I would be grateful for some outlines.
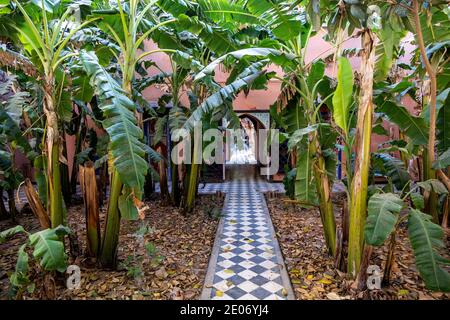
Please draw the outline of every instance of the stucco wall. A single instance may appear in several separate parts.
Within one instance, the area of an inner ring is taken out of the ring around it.
[[[280,92],[280,81],[276,79],[272,79],[268,85],[267,90],[256,90],[252,91],[247,95],[240,93],[235,100],[233,105],[235,110],[268,110],[270,106],[275,102]],[[321,32],[311,39],[306,51],[305,62],[308,63],[319,58],[325,57],[333,53],[333,46],[322,39],[324,32]],[[152,59],[162,71],[171,72],[171,65],[168,56],[164,53],[156,53],[147,57],[147,59]],[[144,96],[149,100],[157,100],[164,92],[164,88],[151,87],[144,90]],[[228,76],[227,72],[222,72],[221,68],[217,68],[215,75],[215,80],[220,83],[225,83]],[[342,47],[345,49],[350,48],[359,47],[360,43],[359,39],[351,38],[343,43]],[[277,66],[272,64],[266,69],[269,71],[275,71],[280,78],[283,74],[282,70]],[[327,76],[334,76],[336,72],[335,65],[329,64],[326,70]],[[144,47],[148,51],[158,48],[153,42],[147,42]],[[356,70],[359,66],[359,58],[354,56],[351,60],[352,65]],[[151,75],[157,74],[161,71],[156,67],[152,67],[148,70]],[[185,94],[182,99],[182,103],[188,106],[188,101]]]
[[[268,110],[270,106],[276,101],[279,94],[281,83],[278,79],[273,79],[269,82],[266,90],[254,90],[246,95],[243,92],[238,95],[233,104],[235,110]],[[306,52],[305,58],[305,62],[308,63],[317,59],[326,57],[334,53],[335,47],[331,44],[323,39],[325,32],[324,30],[310,39]],[[167,55],[163,53],[155,53],[147,58],[156,62],[159,68],[165,71],[171,72],[170,60]],[[149,100],[157,100],[164,92],[164,88],[151,87],[144,91],[144,96]],[[408,63],[411,58],[411,53],[415,47],[410,42],[413,37],[411,36],[406,37],[404,42],[406,54],[401,58],[401,62]],[[359,38],[349,37],[342,44],[342,49],[361,48],[361,43]],[[374,134],[372,140],[372,149],[376,150],[379,144],[390,139],[383,136],[379,136]],[[228,74],[217,68],[215,75],[215,80],[222,84],[226,81]],[[337,66],[333,63],[327,64],[326,75],[331,77],[335,77],[337,72]],[[354,70],[359,70],[360,57],[351,57],[350,61]],[[269,71],[275,71],[280,78],[283,74],[282,69],[274,65],[270,65],[267,69]],[[415,105],[413,99],[407,98],[402,101],[412,112]],[[384,126],[390,132],[397,135],[398,131],[392,124],[385,121]],[[146,50],[152,50],[158,48],[153,42],[148,42],[144,45]],[[156,74],[160,72],[155,66],[149,69],[149,74]],[[185,93],[180,101],[188,107],[188,101]]]

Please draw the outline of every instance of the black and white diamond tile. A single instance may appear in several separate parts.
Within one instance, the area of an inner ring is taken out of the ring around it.
[[[239,188],[236,189],[236,187],[233,182],[225,182],[221,183],[212,183],[200,184],[198,188],[198,194],[213,194],[219,191],[224,193],[233,192],[239,192]],[[269,191],[281,193],[285,193],[284,185],[281,183],[270,183],[266,181],[260,180],[251,180],[246,183],[247,186],[251,186],[254,189],[261,192],[269,192]],[[160,191],[159,183],[155,183],[155,190],[158,194]],[[170,181],[169,183],[169,191],[171,188]]]
[[[274,232],[272,223],[270,219],[264,197],[260,191],[265,190],[275,191],[278,187],[263,181],[239,180],[228,183],[221,191],[227,192],[225,203],[223,210],[224,215],[219,227],[202,295],[202,299],[224,300],[281,300],[293,298],[292,289],[285,268]]]

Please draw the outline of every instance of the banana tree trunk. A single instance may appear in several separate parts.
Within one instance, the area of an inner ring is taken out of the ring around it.
[[[185,198],[184,210],[187,214],[193,211],[198,187],[198,181],[199,171],[201,160],[201,154],[202,153],[198,154],[202,147],[201,140],[201,136],[199,137],[194,133],[194,138],[192,159],[192,163],[190,166],[189,174],[189,178],[187,181],[186,200]]]
[[[194,207],[196,194],[198,183],[198,170],[200,166],[199,164],[192,164],[191,166],[188,185],[187,188],[186,202],[184,210],[187,214],[188,213],[192,212]]]
[[[437,210],[438,202],[438,196],[434,190],[424,191],[425,206],[424,211],[432,216],[434,223],[439,224],[439,215]],[[435,179],[436,177],[435,171],[432,168],[432,162],[430,165],[429,151],[424,149],[423,158],[423,180],[425,181],[431,179]]]
[[[364,248],[362,257],[361,266],[360,272],[358,273],[356,281],[357,288],[360,292],[361,291],[365,290],[367,287],[367,281],[368,275],[366,271],[368,268],[370,264],[370,260],[372,255],[373,249],[373,247],[367,244]]]
[[[9,213],[12,220],[13,221],[15,221],[15,217],[17,216],[17,210],[14,197],[14,189],[11,189],[7,190],[8,197]]]
[[[442,218],[441,225],[444,229],[446,229],[448,225],[448,219],[450,208],[450,197],[448,194],[446,198],[444,201]],[[439,178],[441,182],[443,182],[450,194],[450,178],[441,170],[437,170],[437,175]]]
[[[179,180],[178,167],[175,163],[171,162],[171,174],[172,172],[171,181],[172,181],[171,196],[172,204],[177,207],[180,206],[181,196],[181,194],[179,184]]]
[[[83,196],[86,222],[87,248],[88,255],[92,257],[97,257],[100,247],[100,228],[99,209],[97,195],[97,187],[95,170],[92,162],[88,162],[85,166],[80,166],[79,169],[80,184]]]
[[[362,36],[362,42],[361,79],[361,95],[358,108],[358,115],[355,142],[356,148],[355,153],[355,167],[350,192],[351,192],[349,212],[350,223],[349,232],[348,261],[348,273],[354,278],[359,272],[362,256],[364,236],[364,228],[366,219],[367,199],[369,173],[373,107],[372,101],[373,89],[373,77],[375,57],[374,41],[373,33],[369,30],[365,30]]]
[[[396,230],[394,230],[390,237],[388,256],[385,265],[383,277],[382,282],[383,286],[387,286],[391,283],[390,282],[392,267],[395,261],[395,256],[396,236]]]
[[[160,160],[158,166],[159,171],[160,191],[161,198],[164,202],[168,203],[170,199],[170,195],[168,185],[167,172],[166,167],[166,163],[164,160]],[[160,145],[157,149],[158,154],[162,154],[162,149]]]
[[[3,194],[3,188],[0,188],[0,220],[2,220],[6,219],[10,217],[7,209],[6,208],[4,201]]]
[[[429,135],[427,149],[427,160],[424,164],[424,176],[426,173],[427,179],[436,179],[436,172],[432,169],[432,165],[435,160],[436,125],[436,113],[437,91],[437,83],[436,70],[429,61],[426,50],[426,46],[424,42],[420,19],[419,15],[420,11],[420,5],[418,0],[413,0],[413,12],[415,32],[417,42],[422,60],[425,66],[425,68],[430,80],[430,96],[429,109],[430,119]],[[432,190],[429,195],[426,207],[428,213],[432,216],[435,223],[439,223],[439,219],[437,211],[437,205],[438,199],[437,194]]]
[[[403,163],[406,169],[407,167],[408,169],[408,161],[407,157],[404,152],[400,151],[399,154],[400,158]],[[407,138],[405,134],[401,131],[399,133],[399,140],[407,141]]]
[[[64,200],[66,205],[69,206],[71,202],[71,198],[72,196],[70,179],[68,163],[66,162],[67,163],[60,162],[61,181],[61,185],[63,197]],[[62,153],[65,159],[68,160],[67,155],[67,148],[65,140],[64,140],[62,144]],[[62,135],[64,136],[65,135],[64,130],[62,130]]]
[[[116,170],[112,175],[109,199],[106,217],[106,222],[104,232],[104,236],[101,249],[100,260],[103,267],[116,268],[117,248],[119,239],[120,225],[120,214],[118,206],[118,199],[121,194],[123,185]]]
[[[52,93],[54,84],[54,79],[52,73],[46,77],[44,89],[44,99],[43,104],[46,117],[47,126],[46,129],[45,152],[47,157],[47,202],[48,212],[50,213],[51,227],[54,228],[64,223],[63,202],[61,184],[61,178],[59,162],[59,138],[58,117],[55,109],[54,98]]]
[[[97,186],[98,194],[98,200],[99,206],[103,206],[103,203],[106,197],[106,193],[108,180],[108,167],[107,163],[103,163],[99,169],[99,177]]]
[[[317,192],[319,196],[319,206],[323,229],[325,238],[329,253],[333,256],[335,256],[336,250],[336,226],[332,202],[331,199],[331,187],[326,168],[324,159],[322,155],[320,146],[316,135],[311,144],[314,154],[316,154],[316,161],[313,167],[316,184]]]
[[[144,192],[144,198],[147,200],[149,200],[154,191],[153,184],[153,179],[150,170],[148,170],[146,177],[145,175]],[[151,165],[150,163],[149,165]]]
[[[81,115],[81,111],[80,110],[80,115],[74,119],[78,119],[75,122],[75,142],[76,140],[75,149],[75,155],[81,152],[82,146],[81,146],[83,139],[82,139],[84,135],[82,134],[83,130],[83,126],[84,128],[86,127],[82,125]],[[70,181],[71,187],[70,186],[71,193],[72,195],[76,194],[76,188],[77,182],[78,170],[77,166],[73,165],[71,175]]]
[[[30,180],[28,177],[25,181],[25,193],[29,204],[33,212],[38,219],[43,230],[51,227],[50,218],[45,210],[43,205]]]
[[[442,228],[446,229],[448,225],[448,219],[450,208],[450,196],[447,196],[444,203],[443,215],[441,224]]]

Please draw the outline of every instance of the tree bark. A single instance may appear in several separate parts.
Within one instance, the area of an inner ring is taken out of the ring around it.
[[[65,136],[66,133],[64,128],[60,128],[61,134],[60,133],[61,138],[61,143],[60,145],[62,150],[61,151],[62,156],[65,161],[60,161],[61,186],[61,189],[65,205],[70,207],[72,195],[69,170],[67,152],[67,146]],[[74,165],[75,167],[75,160]]]
[[[360,268],[356,282],[357,284],[358,290],[361,291],[365,290],[367,286],[367,270],[370,264],[371,254],[372,256],[373,247],[369,245],[365,245],[364,247],[361,264],[361,268]]]
[[[362,35],[362,54],[360,74],[361,74],[361,95],[358,108],[358,114],[355,141],[356,148],[355,153],[355,167],[350,191],[351,193],[349,217],[349,235],[348,258],[348,273],[354,278],[359,272],[362,256],[364,229],[366,217],[367,201],[368,184],[370,161],[370,151],[372,127],[373,103],[372,104],[373,88],[373,78],[375,58],[374,37],[370,30],[365,30]]]
[[[437,174],[439,179],[446,187],[450,194],[450,178],[441,170],[437,170]]]
[[[53,93],[54,79],[52,74],[46,76],[44,88],[44,97],[43,104],[47,122],[45,146],[45,151],[47,159],[47,177],[48,193],[47,200],[48,212],[50,213],[51,227],[54,228],[64,223],[63,202],[61,186],[61,180],[59,161],[59,138],[58,117],[55,109]]]
[[[75,131],[75,155],[76,155],[82,150],[81,146],[83,138],[83,132],[85,127],[82,123],[82,115],[80,110],[80,114],[77,115],[73,124],[75,128],[74,133]],[[76,194],[77,190],[76,191],[78,173],[77,166],[73,164],[72,171],[70,176],[70,180],[71,188],[70,186],[71,193],[72,195]],[[74,164],[75,164],[75,158],[74,160]]]
[[[51,227],[51,222],[49,217],[43,205],[30,180],[28,177],[25,181],[25,193],[29,204],[33,212],[38,219],[42,229],[46,229]]]
[[[101,248],[100,259],[102,266],[110,268],[115,268],[116,266],[117,248],[119,240],[120,224],[120,214],[118,206],[118,199],[121,194],[123,185],[120,180],[118,172],[114,171],[112,175],[109,199],[106,217],[106,222],[104,232],[104,236]]]
[[[336,256],[335,263],[335,267],[340,270],[344,272],[347,268],[345,256],[346,252],[347,254],[349,228],[348,221],[349,220],[348,213],[347,201],[344,200],[342,208],[341,217],[341,226],[337,235],[337,240],[339,244],[338,247],[340,252],[339,253],[340,257]]]
[[[185,213],[189,213],[193,211],[195,202],[195,199],[198,187],[198,181],[199,171],[201,159],[201,152],[198,156],[198,152],[202,150],[201,142],[202,136],[198,137],[194,133],[194,145],[192,159],[192,163],[190,167],[188,182],[186,196],[186,201],[184,207]]]
[[[389,285],[392,267],[395,260],[395,255],[396,235],[396,230],[394,230],[390,237],[389,248],[388,254],[384,270],[384,273],[382,283],[385,286]]]
[[[83,166],[79,166],[80,184],[83,196],[86,221],[87,247],[87,252],[90,257],[97,257],[100,249],[100,243],[101,239],[100,230],[100,226],[99,209],[97,195],[96,175],[93,163],[89,161]]]
[[[448,219],[450,208],[450,197],[448,194],[447,196],[444,203],[443,213],[441,225],[444,229],[447,229],[448,225]]]
[[[325,164],[325,161],[321,152],[321,148],[317,136],[315,135],[311,144],[316,160],[313,166],[317,192],[319,196],[319,208],[323,227],[324,235],[329,253],[330,255],[335,256],[336,252],[336,224],[334,214],[333,205],[331,199],[331,187]]]

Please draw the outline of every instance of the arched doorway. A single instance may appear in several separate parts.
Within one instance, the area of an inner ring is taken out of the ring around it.
[[[229,145],[229,153],[227,159],[226,164],[230,165],[257,164],[256,141],[256,131],[254,123],[247,117],[240,117],[240,130],[235,131],[231,136],[232,140]]]
[[[258,177],[258,171],[257,169],[259,165],[258,156],[259,137],[258,131],[265,128],[264,124],[259,119],[252,115],[247,113],[237,113],[240,121],[240,130],[233,131],[233,133],[228,137],[232,139],[226,143],[225,160],[226,158],[224,170],[226,170],[225,176],[229,178]]]

